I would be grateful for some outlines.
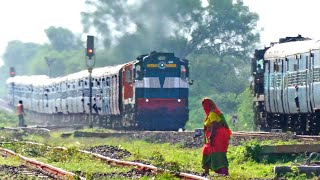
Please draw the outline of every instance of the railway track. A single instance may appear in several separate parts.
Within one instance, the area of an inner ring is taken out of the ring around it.
[[[277,138],[280,136],[289,136],[293,139],[299,139],[307,141],[320,140],[320,136],[299,135],[290,134],[278,132],[233,132],[233,137],[238,138],[242,138],[240,137],[247,138]],[[75,124],[74,125],[70,124],[65,126],[57,125],[43,126],[39,126],[29,127],[32,128],[53,129],[62,129],[67,128],[72,129],[80,129],[84,127],[83,125]],[[13,112],[12,107],[9,106],[7,101],[4,99],[0,99],[0,109],[2,109],[8,112]],[[178,132],[180,133],[190,135],[194,135],[195,131],[181,131],[183,132]],[[128,134],[135,134],[138,132],[132,131],[123,132],[125,131],[119,131],[119,134],[123,133]],[[146,133],[151,133],[155,134],[163,132],[164,131],[146,131]],[[103,133],[100,133],[100,136],[103,136]],[[201,129],[197,129],[200,130],[201,132]],[[99,136],[98,133],[97,136]]]
[[[294,139],[306,142],[317,142],[320,138],[320,136],[315,136],[297,135],[282,133],[257,132],[234,132],[233,134],[232,143],[234,143],[235,139],[239,140],[258,139],[264,139],[287,138]],[[152,174],[157,174],[163,172],[164,170],[156,167],[147,163],[125,161],[120,159],[112,158],[108,156],[101,154],[98,152],[94,152],[90,150],[81,150],[80,152],[85,154],[89,154],[94,157],[102,160],[108,164],[115,166],[120,166],[129,167],[135,169],[140,172],[149,172]],[[106,137],[110,137],[114,136],[118,137],[124,135],[132,137],[135,136],[139,138],[138,134],[140,133],[145,134],[145,137],[151,137],[155,135],[154,139],[158,139],[158,137],[163,138],[164,135],[169,136],[168,140],[173,138],[170,137],[184,136],[189,138],[193,138],[194,133],[193,131],[175,132],[164,132],[148,131],[142,132],[138,132],[120,132],[98,133],[94,133],[90,132],[90,133],[85,132],[81,135],[88,137],[87,135],[93,136],[99,135],[100,138],[101,136]],[[190,173],[180,173],[182,172],[173,174],[181,179],[191,179],[189,180],[196,179],[207,179],[204,177],[200,176],[200,174],[194,173],[196,174]],[[204,145],[202,141],[203,137],[198,137],[201,142],[201,146]],[[33,145],[43,146],[43,144],[37,143],[32,143]],[[11,143],[31,143],[29,142],[25,142],[20,141],[16,142]],[[62,150],[66,150],[66,148],[60,147],[56,147]],[[10,128],[10,130],[14,130],[16,128]],[[181,138],[176,140],[181,142]],[[21,128],[25,130],[29,128]],[[288,147],[290,148],[285,149],[292,149],[292,147]],[[33,127],[32,129],[38,129]],[[276,151],[277,149],[272,148]],[[5,143],[10,143],[9,141]],[[153,140],[153,138],[150,139]]]
[[[56,179],[76,179],[76,177],[81,178],[79,179],[83,180],[86,178],[79,177],[75,174],[64,170],[36,160],[28,158],[19,154],[18,154],[11,150],[3,148],[0,147],[0,150],[4,156],[9,156],[7,155],[18,157],[23,161],[25,165],[39,170],[43,173],[47,175],[43,176],[41,176],[41,178],[45,178],[50,176],[51,178]],[[29,168],[25,168],[21,170],[20,170],[22,175],[23,174],[26,175],[30,177],[35,176],[35,173],[31,171],[30,170]]]
[[[113,165],[111,166],[132,167],[136,168],[140,171],[145,171],[150,172],[153,174],[157,174],[165,172],[172,173],[177,177],[183,180],[206,180],[208,178],[197,175],[188,173],[180,172],[174,172],[174,173],[164,169],[162,169],[152,165],[135,162],[121,160],[108,157],[95,153],[84,150],[79,150],[79,152],[90,155],[95,158],[102,160],[108,164]],[[62,179],[76,179],[77,175],[71,172],[66,171],[56,167],[28,158],[16,153],[11,150],[0,147],[0,151],[5,155],[17,156],[24,161],[26,165],[31,166],[40,170],[44,173],[49,175],[52,177]],[[19,142],[29,144],[40,146],[46,146],[40,143],[26,142]],[[61,147],[48,147],[51,148],[57,149],[67,151],[67,148]],[[29,171],[25,171],[21,173],[27,174],[31,176],[33,173]],[[78,177],[82,180],[86,178]],[[4,143],[10,143],[9,141]],[[15,141],[11,143],[16,143]]]

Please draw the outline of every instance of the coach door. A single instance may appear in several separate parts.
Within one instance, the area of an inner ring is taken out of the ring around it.
[[[312,52],[310,52],[310,54],[309,59],[307,55],[307,100],[309,107],[309,112],[314,112],[314,106],[313,89],[314,91],[313,84],[313,78],[314,70],[313,72],[314,66],[314,56]]]
[[[133,97],[133,65],[131,64],[127,64],[129,65],[125,65],[123,69],[123,97],[125,102],[128,101],[132,101]]]

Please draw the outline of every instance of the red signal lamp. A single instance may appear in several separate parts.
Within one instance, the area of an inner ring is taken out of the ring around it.
[[[16,75],[15,70],[15,68],[14,67],[10,67],[10,71],[9,72],[11,77],[14,77]]]
[[[87,50],[88,54],[92,54],[93,53],[93,49],[88,48],[90,49]]]

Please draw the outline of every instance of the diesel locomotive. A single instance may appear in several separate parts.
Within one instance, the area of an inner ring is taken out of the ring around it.
[[[252,59],[252,70],[253,82],[252,87],[253,96],[254,120],[258,128],[265,131],[271,131],[276,130],[293,132],[297,134],[305,134],[318,135],[320,131],[320,41],[300,36],[281,38],[277,43],[272,43],[270,47],[255,50],[254,56]]]
[[[26,76],[17,76],[9,78],[6,83],[8,92],[8,99],[12,104],[16,104],[19,100],[23,101],[25,110],[35,119],[40,119],[40,123],[45,125],[56,124],[66,124],[70,123],[79,124],[84,124],[92,123],[106,128],[117,129],[146,130],[177,130],[184,127],[188,119],[189,109],[188,110],[189,78],[189,64],[188,60],[177,58],[174,53],[152,52],[150,54],[142,55],[131,61],[120,65],[94,68],[92,72],[91,84],[89,84],[89,72],[85,70],[62,77],[50,78],[44,75]]]

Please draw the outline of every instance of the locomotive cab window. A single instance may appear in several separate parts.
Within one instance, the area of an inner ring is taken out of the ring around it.
[[[143,78],[142,69],[141,71],[141,66],[140,65],[136,65],[135,68],[135,79],[140,80],[144,79]]]
[[[263,73],[264,68],[263,59],[259,59],[261,60],[256,60],[255,64],[256,63],[255,65],[256,73]]]
[[[180,68],[180,76],[182,79],[186,79],[186,67],[183,65],[181,65]]]

